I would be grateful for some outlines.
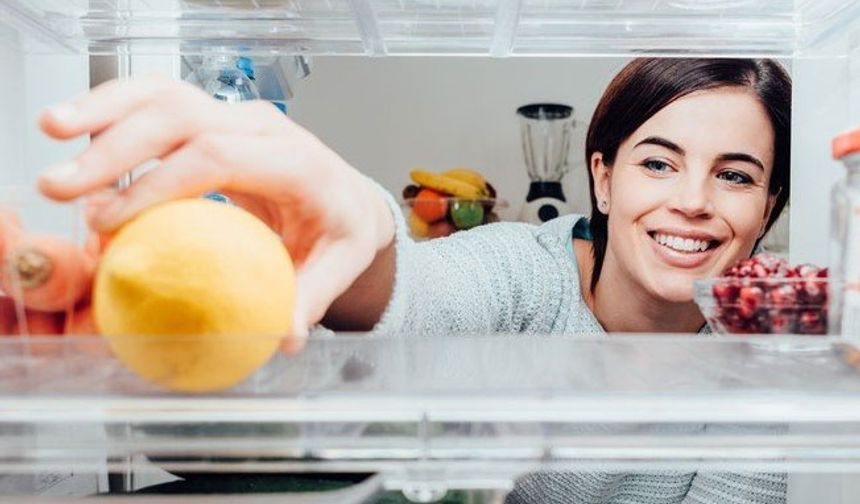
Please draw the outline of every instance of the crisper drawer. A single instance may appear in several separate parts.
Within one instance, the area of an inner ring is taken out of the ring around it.
[[[99,338],[6,338],[0,341],[0,473],[31,474],[71,468],[81,472],[127,472],[132,458],[144,456],[162,470],[181,473],[316,474],[377,474],[380,488],[403,490],[411,496],[441,495],[450,489],[510,489],[517,477],[533,471],[676,471],[719,470],[732,471],[851,472],[860,467],[860,376],[854,366],[858,354],[848,342],[837,338],[779,340],[693,336],[615,336],[592,338],[512,335],[384,338],[358,334],[313,338],[305,350],[295,355],[280,355],[239,386],[218,394],[184,395],[170,393],[135,377],[113,358]]]
[[[215,48],[232,48],[254,53],[355,54],[384,55],[388,54],[555,55],[709,54],[768,55],[791,56],[857,17],[857,7],[849,0],[804,1],[776,0],[324,0],[6,0],[0,4],[0,11],[16,29],[45,45],[41,49],[51,52],[115,53],[190,53]]]

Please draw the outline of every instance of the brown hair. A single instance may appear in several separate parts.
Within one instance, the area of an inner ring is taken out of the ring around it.
[[[766,226],[768,231],[788,201],[790,190],[790,135],[791,79],[779,64],[768,59],[639,58],[626,65],[615,77],[605,91],[592,117],[587,134],[585,154],[591,197],[591,213],[590,226],[593,239],[594,270],[591,281],[591,291],[595,289],[601,273],[608,242],[607,216],[598,210],[591,167],[591,157],[596,152],[602,153],[604,165],[613,166],[620,144],[653,115],[674,101],[696,91],[732,86],[748,87],[755,94],[766,109],[774,131],[774,163],[769,186],[769,194],[776,195],[776,201]]]

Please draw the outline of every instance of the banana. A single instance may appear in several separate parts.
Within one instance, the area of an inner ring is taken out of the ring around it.
[[[409,222],[409,227],[414,237],[419,238],[425,238],[429,236],[429,224],[423,221],[420,217],[413,213],[410,213]]]
[[[412,170],[409,177],[418,185],[457,197],[471,199],[479,199],[485,197],[485,192],[481,189],[456,178],[423,170]]]
[[[456,168],[442,172],[442,175],[449,176],[470,184],[478,188],[483,192],[486,192],[486,181],[481,174],[473,170],[466,168]]]

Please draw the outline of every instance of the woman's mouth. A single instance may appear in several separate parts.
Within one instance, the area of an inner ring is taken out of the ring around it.
[[[684,237],[653,231],[648,233],[651,238],[660,245],[677,252],[688,253],[694,254],[704,252],[708,250],[719,246],[720,241],[713,239]]]
[[[700,267],[709,262],[716,250],[721,245],[721,241],[709,235],[688,233],[672,233],[664,231],[652,231],[647,233],[650,238],[649,242],[657,257],[664,263],[672,267],[688,269]]]

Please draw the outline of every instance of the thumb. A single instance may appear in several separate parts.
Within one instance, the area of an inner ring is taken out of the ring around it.
[[[342,238],[323,244],[318,244],[297,270],[297,298],[294,313],[294,337],[281,348],[288,352],[303,348],[308,334],[308,328],[319,322],[337,298],[344,293],[370,264],[374,256],[372,247],[364,244],[353,238]]]
[[[292,333],[283,340],[280,345],[280,349],[284,354],[292,355],[301,351],[305,346],[309,332],[308,328],[309,326],[306,305],[300,289],[297,288],[297,296],[293,312],[293,326]]]

